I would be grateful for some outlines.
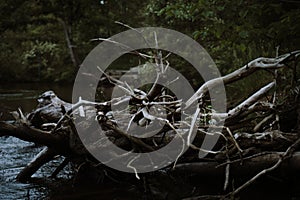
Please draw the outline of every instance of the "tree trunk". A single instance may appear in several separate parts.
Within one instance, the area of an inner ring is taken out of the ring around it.
[[[70,55],[72,62],[75,68],[78,68],[79,67],[79,63],[78,58],[75,51],[74,44],[73,46],[72,41],[70,35],[71,31],[71,27],[69,27],[62,19],[61,22],[63,26],[66,40]]]
[[[16,179],[21,182],[25,182],[41,167],[45,164],[52,160],[57,154],[57,152],[52,149],[50,149],[47,147],[46,147],[37,155],[35,157],[23,170],[19,173]]]

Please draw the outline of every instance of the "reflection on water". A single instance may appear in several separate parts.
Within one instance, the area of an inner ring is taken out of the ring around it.
[[[2,119],[12,118],[7,111],[13,111],[20,107],[23,112],[30,112],[36,107],[37,103],[36,98],[42,93],[48,90],[52,90],[62,99],[66,101],[71,101],[72,88],[72,84],[51,84],[51,85],[44,83],[12,83],[6,84],[0,83],[0,113],[3,113]]]

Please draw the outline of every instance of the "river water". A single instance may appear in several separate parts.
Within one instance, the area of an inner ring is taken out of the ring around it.
[[[20,107],[24,112],[29,112],[33,110],[37,106],[37,102],[36,100],[39,95],[44,92],[48,90],[52,90],[62,99],[66,101],[71,101],[72,89],[72,84],[51,84],[51,85],[44,83],[19,83],[11,84],[13,83],[6,84],[0,83],[0,114],[1,112],[6,116],[1,116],[7,118],[11,117],[5,111],[11,111],[15,110]]]
[[[59,158],[47,164],[37,172],[34,176],[36,179],[35,183],[23,184],[16,182],[15,178],[22,168],[41,151],[44,147],[38,147],[33,143],[22,141],[13,137],[0,137],[0,200],[21,199],[45,199],[49,194],[49,189],[43,184],[39,184],[38,180],[47,178],[59,164],[63,158]],[[24,113],[27,113],[33,110],[37,105],[36,98],[45,91],[52,90],[56,92],[58,96],[64,100],[71,101],[72,85],[68,84],[61,85],[57,84],[50,84],[52,85],[37,83],[23,83],[13,84],[0,84],[0,110],[1,120],[8,120],[13,118],[8,112],[21,108]],[[67,179],[71,176],[70,172],[67,168],[59,174],[59,177]],[[48,182],[51,182],[50,178]]]

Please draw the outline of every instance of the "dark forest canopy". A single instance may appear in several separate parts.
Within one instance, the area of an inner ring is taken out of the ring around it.
[[[211,0],[193,0],[189,1],[179,0],[175,1],[155,0],[134,1],[116,0],[76,0],[22,1],[18,0],[14,1],[2,0],[0,4],[0,32],[1,36],[0,51],[0,81],[7,81],[14,80],[21,81],[73,81],[79,65],[92,48],[98,44],[89,40],[99,37],[106,38],[127,29],[114,22],[119,21],[135,27],[150,26],[157,26],[169,28],[185,33],[197,40],[210,54],[223,74],[227,73],[247,62],[259,56],[275,56],[277,47],[280,53],[296,50],[300,43],[300,2],[289,0],[272,0],[268,1],[250,0],[227,0],[223,1]],[[121,68],[125,66],[118,64],[114,68]],[[181,64],[182,70],[186,70]],[[180,61],[176,64],[180,66]]]

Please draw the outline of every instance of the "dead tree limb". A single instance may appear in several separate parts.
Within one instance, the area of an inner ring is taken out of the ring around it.
[[[223,175],[227,164],[230,164],[231,172],[232,176],[242,177],[246,177],[252,174],[260,173],[262,169],[263,170],[272,166],[278,162],[285,154],[285,152],[268,152],[268,154],[262,154],[254,157],[252,155],[250,159],[244,158],[243,161],[239,159],[233,162],[227,162],[221,165],[217,162],[212,161],[202,162],[188,163],[184,163],[178,164],[173,168],[171,170],[172,173],[183,173],[196,174],[200,176],[219,177]],[[288,165],[281,165],[281,170],[293,172],[300,172],[300,152],[296,152],[285,161],[288,162]]]
[[[50,147],[57,148],[61,149],[65,143],[64,137],[61,136],[57,134],[50,134],[50,132],[40,130],[29,126],[24,124],[10,124],[6,122],[0,122],[0,137],[5,136],[12,136],[18,138],[22,140],[36,143],[44,145]]]
[[[259,178],[264,175],[278,168],[283,162],[289,158],[293,158],[293,154],[300,144],[300,138],[294,143],[282,154],[274,165],[261,171],[253,177],[248,181],[229,194],[232,196],[234,196],[239,193],[250,185],[254,182]],[[299,169],[298,170],[299,172]]]
[[[27,166],[17,175],[16,179],[21,182],[25,182],[29,180],[32,175],[41,167],[45,164],[52,160],[57,154],[58,153],[54,150],[46,147],[37,155],[35,157],[31,162],[29,162]]]
[[[272,147],[271,151],[284,151],[293,139],[284,136],[280,133],[276,135],[274,131],[281,131],[270,128],[271,134],[267,132],[262,133],[244,132],[246,126],[250,126],[250,131],[267,130],[264,126],[275,111],[274,107],[278,98],[273,102],[263,102],[262,97],[274,87],[276,83],[272,82],[263,87],[232,109],[223,113],[216,113],[205,98],[208,91],[222,83],[228,84],[248,76],[258,70],[275,70],[284,67],[289,58],[300,55],[300,50],[275,58],[259,58],[252,61],[243,67],[225,76],[207,81],[197,91],[186,103],[173,94],[168,94],[167,87],[162,86],[167,75],[168,61],[164,67],[162,55],[157,55],[155,64],[157,76],[148,93],[140,88],[133,88],[127,83],[110,77],[103,71],[104,75],[125,93],[107,102],[92,102],[81,99],[75,104],[66,104],[55,98],[54,93],[49,92],[44,97],[48,99],[37,110],[32,116],[42,123],[36,126],[22,114],[21,120],[16,119],[15,123],[0,122],[0,136],[13,136],[23,140],[37,143],[47,146],[18,176],[18,180],[25,181],[44,164],[50,160],[56,155],[64,155],[67,159],[53,172],[54,177],[69,161],[75,163],[78,159],[82,164],[88,160],[96,170],[103,170],[104,163],[100,164],[97,160],[93,158],[87,150],[99,147],[106,135],[110,141],[109,145],[115,145],[131,151],[136,151],[140,153],[151,152],[169,144],[172,139],[179,136],[182,140],[182,149],[176,158],[173,173],[190,172],[208,175],[223,175],[226,170],[226,186],[233,175],[250,172],[257,173],[257,170],[277,168],[291,150],[281,153],[276,152],[246,159],[241,156],[253,155],[248,149],[254,147],[262,149]],[[218,142],[214,149],[202,149],[203,137],[209,136],[221,135],[224,140]],[[299,152],[292,156],[288,167],[299,170],[300,156]],[[133,122],[146,129],[133,130],[149,138],[135,137],[129,134],[130,128],[134,129]],[[198,154],[200,150],[210,154],[211,162],[200,162]],[[85,148],[77,130],[85,130],[89,146]],[[51,131],[38,130],[49,121],[54,119]],[[185,112],[196,100],[201,100],[194,112]],[[132,168],[138,178],[138,172],[132,164],[138,156],[126,163],[128,168]],[[58,117],[39,119],[45,115],[58,114],[54,112],[59,112]],[[110,106],[122,104],[126,105],[119,110],[115,110]],[[222,126],[218,124],[217,120],[227,120],[231,122]],[[206,129],[213,126],[217,127],[212,134]],[[102,131],[99,137],[99,130],[91,125],[100,125]],[[157,121],[162,128],[156,127],[151,127]],[[245,185],[233,192],[237,193],[248,185]],[[227,163],[220,167],[216,167],[223,162]],[[185,146],[189,147],[188,151],[184,152]],[[233,162],[237,157],[241,160]],[[55,108],[50,110],[50,105]],[[189,136],[185,140],[183,136]],[[76,129],[75,127],[74,120],[76,120]],[[217,119],[211,118],[215,115]],[[276,149],[280,145],[280,150]]]
[[[250,62],[241,68],[236,70],[233,72],[227,75],[207,81],[199,88],[191,98],[187,100],[185,108],[186,109],[188,108],[201,97],[208,92],[208,90],[213,88],[221,84],[228,84],[236,81],[248,76],[258,70],[264,69],[267,70],[272,70],[281,68],[285,66],[284,62],[293,56],[299,54],[300,51],[294,51],[294,52],[283,55],[277,58],[258,58]]]

